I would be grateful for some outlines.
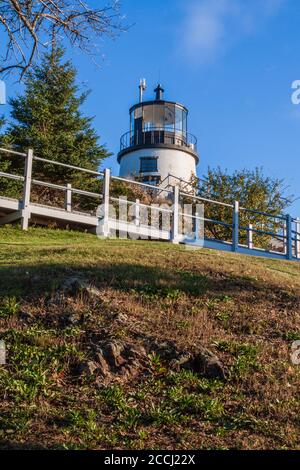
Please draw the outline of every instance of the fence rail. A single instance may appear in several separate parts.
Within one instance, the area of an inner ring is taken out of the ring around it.
[[[87,169],[53,160],[45,159],[34,155],[31,149],[24,153],[9,149],[0,148],[0,154],[14,158],[22,157],[24,164],[24,174],[20,175],[0,171],[0,178],[18,181],[23,183],[23,194],[20,200],[13,200],[0,193],[0,211],[3,215],[0,219],[0,225],[11,222],[20,218],[23,230],[27,230],[32,213],[43,216],[57,217],[68,222],[75,222],[94,226],[101,235],[110,236],[113,230],[120,231],[129,229],[139,236],[150,236],[175,243],[192,243],[188,234],[181,231],[180,226],[183,220],[189,221],[194,237],[193,241],[195,245],[202,243],[209,248],[225,249],[231,251],[275,258],[300,261],[300,219],[281,214],[276,215],[252,209],[241,207],[238,201],[232,204],[207,198],[181,191],[176,185],[169,188],[156,187],[145,183],[115,176],[111,176],[109,168],[102,172]],[[94,192],[74,187],[70,183],[58,184],[33,178],[33,172],[35,162],[41,162],[48,165],[53,165],[90,175],[101,181],[101,192]],[[158,199],[163,194],[168,203],[167,208],[143,203],[138,199],[128,201],[114,195],[114,182],[120,182],[144,190],[145,194],[156,195]],[[50,207],[32,201],[32,185],[44,187],[63,192],[65,197],[63,207],[55,208],[61,212],[58,217],[54,212],[50,214]],[[74,207],[73,198],[74,194],[99,201],[102,205],[101,213],[93,216],[89,213],[80,212]],[[110,203],[117,203],[132,209],[133,215],[130,222],[124,222],[110,215]],[[226,208],[226,220],[219,220],[204,213],[199,213],[197,207],[198,203],[203,206],[207,205]],[[143,224],[141,214],[143,210],[151,212],[151,216],[155,214],[157,225],[149,231]],[[228,234],[228,240],[220,239],[205,233],[211,225],[223,228]],[[269,237],[272,242],[272,248],[264,248],[255,245],[255,235],[261,237]],[[243,213],[251,214],[251,223],[245,225],[242,221],[241,217]],[[192,205],[192,213],[187,212],[182,206],[185,200],[190,200]],[[271,221],[276,221],[276,231],[272,230],[269,223],[262,224],[261,217]],[[171,226],[169,231],[164,226],[164,216],[169,218]],[[200,235],[201,223],[203,225]]]

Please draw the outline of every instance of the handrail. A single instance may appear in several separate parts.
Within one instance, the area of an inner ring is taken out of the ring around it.
[[[286,220],[286,216],[282,215],[273,215],[269,213],[264,212],[253,209],[249,209],[242,207],[240,207],[240,210],[253,213],[264,216],[271,218],[275,218],[281,220]]]
[[[67,187],[65,186],[52,183],[48,182],[44,182],[39,180],[34,179],[33,178],[32,183],[37,185],[39,186],[48,187],[52,189],[55,189],[65,191],[67,190]]]
[[[0,148],[0,151],[6,153],[10,153],[16,155],[25,157],[27,156],[26,153],[23,153],[15,151],[8,149]]]
[[[116,176],[111,176],[111,179],[116,179],[114,180],[122,181],[127,183],[134,184],[141,186],[143,186],[149,188],[153,190],[160,191],[163,189],[146,183],[138,182],[140,181],[131,180],[124,178]],[[165,189],[162,191],[165,191],[171,193],[173,192],[170,190]]]
[[[24,181],[24,176],[16,175],[8,173],[2,172],[0,172],[0,177],[6,177],[6,178],[15,180]]]
[[[233,228],[233,224],[230,224],[212,219],[207,218],[195,215],[179,212],[178,215],[183,217],[186,218],[191,218],[195,220],[198,220],[215,224],[216,225],[220,225],[231,229]]]
[[[231,204],[226,203],[222,203],[222,202],[209,199],[198,196],[195,196],[191,194],[180,191],[180,194],[193,199],[200,200],[206,202],[213,203],[219,205],[221,205],[225,207],[233,208],[234,206]]]
[[[63,163],[53,160],[45,159],[40,157],[34,156],[33,159],[37,161],[45,162],[46,163],[55,165],[83,172],[95,175],[96,176],[103,176],[103,173],[92,170],[86,169],[76,166]]]
[[[174,139],[173,145],[179,146],[183,146],[191,150],[195,153],[197,153],[197,138],[193,134],[177,129],[171,129],[150,127],[139,131],[129,131],[125,133],[121,136],[120,143],[120,151],[133,147],[140,145],[153,144],[173,144],[168,140]]]
[[[270,232],[253,228],[253,226],[251,229],[248,227],[241,226],[238,228],[242,231],[252,232],[264,235],[267,235],[278,238],[287,239],[287,236],[285,235],[281,235],[279,234],[274,232]]]
[[[99,198],[101,199],[103,197],[102,194],[90,192],[89,191],[81,190],[76,188],[64,186],[38,180],[32,179],[32,183],[40,186],[47,187],[54,189],[60,190],[65,192],[70,191],[75,194],[88,196],[89,197]]]
[[[149,208],[152,210],[155,210],[161,212],[172,213],[174,212],[170,209],[168,209],[161,207],[157,207],[153,205],[148,205],[141,203],[132,202],[132,201],[123,200],[119,198],[110,197],[110,200],[114,202],[119,202],[117,203],[123,202],[127,204],[125,205],[136,205],[140,207],[144,207]]]

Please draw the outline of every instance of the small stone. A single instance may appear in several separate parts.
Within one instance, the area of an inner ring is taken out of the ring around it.
[[[139,362],[131,362],[129,365],[129,363],[125,365],[125,366],[121,368],[120,374],[128,378],[132,378],[136,377],[139,373],[140,369],[140,365]]]
[[[81,289],[90,299],[95,299],[100,297],[101,296],[101,292],[96,288],[91,286],[87,286]]]
[[[81,323],[81,316],[75,313],[72,313],[65,317],[65,321],[68,325],[72,325],[73,326],[77,325]]]
[[[208,378],[216,378],[224,380],[226,376],[224,368],[222,364],[218,358],[214,354],[207,350],[203,350],[193,355],[189,353],[183,353],[177,357],[171,360],[169,364],[169,368],[174,371],[178,372],[183,369],[187,370],[191,370],[204,376]]]
[[[113,366],[118,367],[125,363],[125,361],[121,356],[121,354],[124,350],[124,345],[121,343],[113,342],[109,342],[104,348],[104,352],[107,359],[109,363]]]
[[[101,375],[105,377],[109,375],[110,373],[110,371],[109,366],[102,353],[100,351],[96,356],[99,372]]]
[[[129,356],[138,357],[146,357],[147,355],[147,353],[144,347],[143,346],[134,344],[135,345],[130,345],[128,349],[128,354]]]
[[[224,380],[226,375],[223,365],[217,357],[209,351],[205,351],[195,356],[193,360],[194,370],[204,375],[209,378],[213,378],[217,379],[218,378]]]
[[[19,314],[20,319],[26,321],[28,321],[34,318],[34,315],[30,312],[21,311]]]
[[[174,370],[174,371],[178,372],[182,369],[187,369],[191,368],[191,364],[192,356],[189,354],[183,354],[176,359],[171,360],[171,361],[169,364],[170,369]]]
[[[152,346],[152,348],[155,352],[157,354],[163,359],[165,360],[169,360],[169,361],[175,358],[179,355],[179,352],[174,342],[172,341],[164,341],[166,342],[158,343],[154,342]]]
[[[98,368],[99,367],[98,364],[92,361],[87,361],[80,363],[78,368],[79,370],[79,374],[82,375],[90,376],[94,375],[94,373]]]
[[[122,313],[119,313],[115,315],[114,320],[122,324],[127,324],[128,322],[128,316],[126,314]]]
[[[75,294],[77,291],[87,287],[87,284],[85,280],[79,277],[73,277],[67,278],[62,285],[60,291],[63,292],[67,292],[71,294]]]

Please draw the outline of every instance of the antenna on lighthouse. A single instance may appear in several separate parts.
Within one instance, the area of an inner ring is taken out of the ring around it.
[[[140,104],[143,100],[143,96],[144,92],[145,91],[147,86],[146,83],[146,79],[144,78],[142,79],[140,79],[139,89],[140,91],[139,100],[140,98]]]

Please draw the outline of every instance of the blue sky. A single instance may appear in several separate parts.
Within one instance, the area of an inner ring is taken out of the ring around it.
[[[298,0],[122,0],[122,11],[126,16],[125,23],[133,25],[115,41],[105,40],[101,45],[100,69],[95,66],[90,59],[77,52],[68,52],[79,71],[78,81],[92,91],[82,111],[95,117],[94,124],[102,140],[114,154],[106,163],[117,174],[116,154],[119,148],[119,137],[129,129],[128,108],[138,100],[138,81],[145,76],[149,85],[145,96],[151,99],[156,83],[160,80],[166,89],[166,98],[184,103],[189,109],[189,130],[197,136],[200,154],[199,177],[203,174],[208,166],[220,166],[229,170],[262,166],[266,175],[285,179],[289,192],[300,198],[300,106],[291,104],[292,82],[300,78],[299,50],[300,46],[300,4]],[[293,204],[291,214],[300,216],[300,199]],[[7,81],[8,96],[14,94],[19,87]]]

